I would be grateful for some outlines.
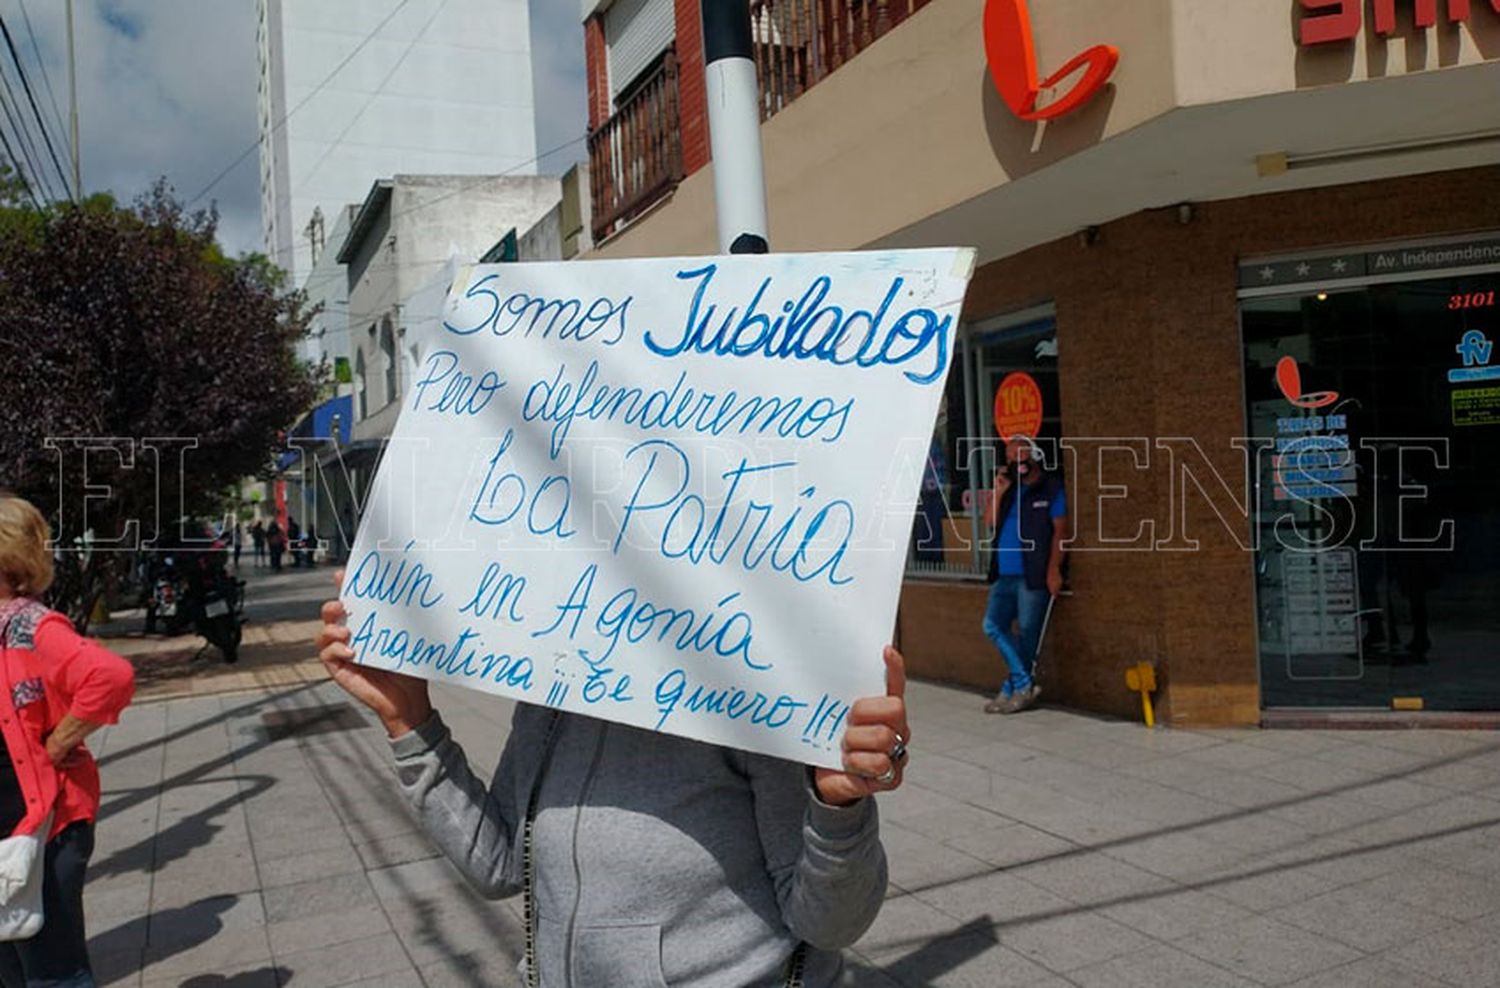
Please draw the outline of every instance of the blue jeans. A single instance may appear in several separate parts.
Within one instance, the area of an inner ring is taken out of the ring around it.
[[[1024,577],[1001,575],[991,587],[982,629],[1000,652],[1009,668],[1009,675],[1001,687],[1001,694],[1015,694],[1030,687],[1042,626],[1050,596],[1047,590],[1031,590]],[[1019,635],[1011,633],[1012,621],[1018,624]]]

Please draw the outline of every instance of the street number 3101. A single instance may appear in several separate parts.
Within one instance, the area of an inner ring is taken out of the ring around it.
[[[1496,292],[1492,290],[1487,292],[1477,292],[1451,295],[1448,305],[1448,310],[1459,310],[1484,307],[1493,307],[1496,303]]]

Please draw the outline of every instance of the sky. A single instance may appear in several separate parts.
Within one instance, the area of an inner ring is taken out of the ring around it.
[[[193,206],[215,204],[220,212],[220,241],[230,254],[261,250],[256,107],[257,77],[256,36],[257,0],[75,0],[75,42],[77,50],[82,181],[85,192],[108,191],[128,203],[164,176],[182,201],[192,201],[241,155],[243,159]],[[552,149],[580,137],[587,126],[583,38],[576,0],[530,0],[538,149]],[[65,8],[63,0],[0,0],[0,15],[12,34],[66,170],[67,95]],[[580,143],[543,159],[538,166],[543,173],[560,173],[584,153]],[[39,71],[23,12],[29,16],[46,75]],[[45,82],[49,81],[62,121],[54,120]]]

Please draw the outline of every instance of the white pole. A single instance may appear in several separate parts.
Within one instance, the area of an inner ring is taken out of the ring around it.
[[[760,133],[759,98],[748,0],[701,0],[706,87],[720,249],[726,253],[765,253],[768,249],[768,220]]]
[[[75,200],[82,200],[78,107],[74,34],[74,0],[66,0],[66,11],[68,71],[70,95],[70,132],[72,176]]]

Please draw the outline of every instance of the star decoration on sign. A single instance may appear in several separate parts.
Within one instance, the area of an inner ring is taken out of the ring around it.
[[[1338,259],[1333,262],[1332,267],[1336,273],[1343,273],[1348,266],[1346,261],[1342,259]]]
[[[1274,279],[1275,275],[1275,270],[1269,265],[1261,269],[1259,273],[1263,281],[1270,281]]]
[[[1296,271],[1299,276],[1307,276],[1311,270],[1311,266],[1306,262],[1302,262],[1297,266]]]

